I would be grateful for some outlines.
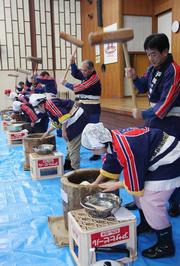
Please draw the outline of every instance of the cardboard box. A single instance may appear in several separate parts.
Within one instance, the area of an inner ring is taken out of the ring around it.
[[[54,178],[62,176],[64,174],[63,161],[63,155],[62,153],[54,152],[52,154],[44,155],[39,155],[36,153],[30,153],[30,169],[31,177],[34,179],[43,179]]]

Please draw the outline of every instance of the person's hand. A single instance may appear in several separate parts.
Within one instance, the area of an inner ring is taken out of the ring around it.
[[[102,188],[103,190],[103,192],[109,192],[119,189],[121,187],[122,187],[120,182],[118,181],[114,182],[112,181],[108,181],[110,182],[106,182],[98,185],[98,187]]]
[[[70,64],[75,64],[75,56],[71,56],[70,60]]]
[[[49,132],[45,132],[41,137],[41,139],[43,139],[49,135]]]
[[[31,127],[34,127],[35,123],[33,122],[31,122]]]
[[[142,119],[142,114],[141,110],[137,109],[138,108],[133,108],[132,110],[132,114],[135,119]]]
[[[125,77],[130,78],[134,79],[133,80],[137,78],[137,76],[136,72],[134,68],[125,68]]]
[[[95,181],[91,183],[88,185],[91,187],[98,187],[100,185]]]
[[[16,117],[17,116],[13,113],[10,115],[11,119],[15,119]]]
[[[61,82],[60,83],[64,86],[67,82],[67,81],[63,79],[59,81]]]
[[[67,134],[66,130],[62,130],[62,137],[66,140],[68,140],[67,135]]]

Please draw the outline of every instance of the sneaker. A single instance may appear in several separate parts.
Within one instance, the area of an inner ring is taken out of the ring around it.
[[[123,206],[129,210],[134,210],[138,209],[135,203],[136,202],[131,202],[126,204]]]
[[[89,160],[91,161],[95,161],[101,159],[101,156],[99,155],[94,155],[90,157]]]
[[[71,161],[67,159],[65,159],[64,168],[64,170],[71,170],[72,169],[71,165]]]

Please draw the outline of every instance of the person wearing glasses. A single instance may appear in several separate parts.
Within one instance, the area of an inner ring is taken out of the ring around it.
[[[71,75],[82,82],[75,84],[70,83],[65,80],[61,80],[61,84],[70,89],[74,91],[76,97],[75,99],[79,106],[83,108],[88,117],[89,124],[90,123],[98,123],[100,120],[101,108],[100,104],[101,90],[101,82],[96,72],[94,67],[94,63],[92,61],[88,60],[83,61],[80,68],[76,65],[74,56],[72,56],[71,59]],[[90,159],[91,160],[97,160],[101,158],[101,157],[97,155],[93,155]]]
[[[152,34],[145,39],[144,45],[144,49],[150,62],[150,65],[145,73],[142,77],[138,77],[138,76],[134,68],[126,68],[125,70],[126,76],[132,78],[133,82],[139,93],[148,93],[150,107],[146,110],[133,109],[133,117],[136,119],[144,118],[145,125],[154,128],[158,128],[171,135],[174,136],[180,140],[180,66],[174,61],[171,53],[168,52],[170,47],[168,37],[163,33],[156,33]],[[169,215],[174,217],[180,215],[180,190],[179,188],[174,191],[169,201]],[[134,209],[135,207],[133,203],[131,203],[125,206],[130,209]]]

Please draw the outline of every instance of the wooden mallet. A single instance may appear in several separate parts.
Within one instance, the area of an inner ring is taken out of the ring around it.
[[[31,73],[31,71],[25,70],[20,68],[16,68],[16,71],[20,73],[27,74],[25,75],[30,75]]]
[[[84,43],[83,41],[76,38],[75,37],[64,32],[60,32],[60,38],[61,38],[66,41],[72,43],[70,44],[74,44],[76,47],[72,55],[72,57],[74,57],[77,51],[78,46],[79,47],[82,48]],[[67,76],[71,63],[72,62],[70,62],[67,68],[63,79],[65,80]]]
[[[8,76],[11,77],[15,78],[15,88],[17,84],[17,78],[20,76],[16,74],[13,74],[9,73]]]
[[[38,57],[26,57],[26,60],[29,61],[39,64],[42,64],[42,58]]]
[[[105,44],[117,42],[118,43],[122,43],[125,61],[126,67],[129,68],[131,67],[130,64],[129,54],[127,48],[127,41],[131,40],[134,38],[134,34],[132,29],[128,28],[123,28],[115,31],[107,32],[98,32],[90,33],[88,37],[88,40],[91,46],[98,44]],[[128,78],[130,90],[131,90],[132,102],[134,108],[137,108],[137,104],[135,92],[133,83],[132,78]]]
[[[36,72],[38,68],[38,64],[42,64],[42,58],[38,57],[26,57],[27,62],[28,61],[31,61],[32,62],[32,66],[33,72]]]

